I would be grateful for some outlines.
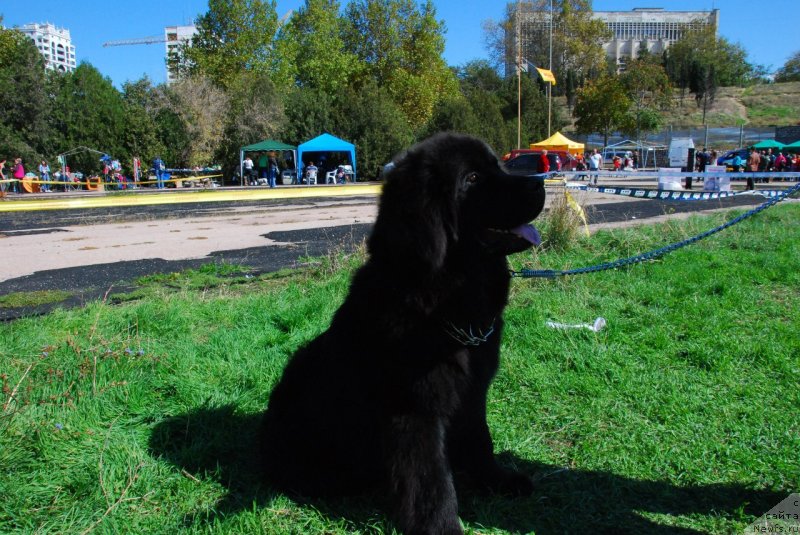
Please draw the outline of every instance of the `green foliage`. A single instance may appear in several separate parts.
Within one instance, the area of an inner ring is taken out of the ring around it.
[[[196,20],[197,33],[192,40],[192,46],[183,48],[178,62],[187,64],[190,73],[202,75],[221,87],[231,87],[242,74],[249,71],[259,74],[269,73],[273,64],[272,46],[278,27],[278,23],[274,0],[209,0],[207,12]]]
[[[718,87],[737,86],[746,85],[755,74],[755,68],[746,61],[746,53],[740,45],[731,43],[723,37],[717,37],[715,28],[704,25],[697,25],[697,27],[685,33],[682,38],[670,46],[664,53],[663,64],[672,83],[680,90],[682,95],[688,90],[694,94],[697,104],[702,107],[704,123],[706,110],[713,104]]]
[[[413,132],[405,119],[405,115],[386,90],[371,82],[357,88],[352,88],[344,92],[337,101],[334,133],[339,132],[342,137],[350,140],[358,147],[358,173],[360,178],[375,178],[379,175],[384,165],[390,161],[396,154],[410,145],[414,138]]]
[[[775,74],[775,82],[781,82],[800,81],[800,49],[799,51],[794,52],[786,62]]]
[[[241,75],[227,92],[229,100],[224,116],[224,134],[215,151],[214,157],[207,161],[221,163],[224,170],[230,173],[239,166],[239,151],[240,147],[266,139],[276,138],[283,125],[284,117],[280,98],[269,76],[262,73],[248,72]]]
[[[170,100],[171,110],[185,127],[190,142],[184,147],[182,157],[190,166],[205,165],[214,162],[225,135],[225,126],[229,121],[230,98],[232,91],[227,92],[207,77],[198,75],[181,79],[169,89],[173,96]],[[235,120],[244,120],[238,116]]]
[[[601,132],[604,137],[604,147],[608,142],[608,137],[612,132],[626,128],[630,117],[629,113],[632,103],[619,77],[612,75],[604,75],[596,80],[588,82],[577,94],[576,103],[573,114],[576,118],[576,131],[581,134],[588,134],[594,132]]]
[[[122,134],[125,130],[125,108],[122,96],[109,79],[105,77],[91,64],[81,63],[74,72],[55,75],[53,82],[53,91],[54,95],[52,117],[52,125],[58,134],[56,146],[58,153],[82,146],[97,150],[121,159],[125,152]],[[83,153],[74,156],[70,165],[73,170],[81,170],[85,172],[97,172],[101,166],[98,157],[95,153]]]
[[[436,19],[436,12],[433,3],[429,0],[418,6],[410,0],[353,0],[346,7],[346,17],[349,22],[345,36],[346,46],[364,66],[361,76],[368,77],[387,89],[393,100],[403,111],[410,126],[416,130],[424,127],[439,100],[452,97],[459,91],[455,77],[442,58],[444,47],[444,23]]]
[[[553,0],[552,5],[552,70],[558,82],[553,88],[554,94],[565,95],[570,88],[581,87],[585,81],[595,78],[605,71],[607,63],[602,44],[611,34],[603,22],[592,18],[591,0]],[[488,50],[495,63],[508,67],[517,64],[517,51],[508,46],[508,37],[517,33],[517,8],[523,14],[521,31],[525,33],[529,46],[521,52],[525,60],[538,67],[548,68],[551,64],[551,44],[549,28],[550,12],[550,0],[526,0],[508,4],[505,18],[500,22],[489,21],[483,25]],[[565,84],[567,76],[572,76],[574,85]]]
[[[140,81],[123,83],[123,93],[124,129],[122,138],[123,154],[118,156],[125,161],[130,161],[134,156],[142,158],[144,167],[149,164],[146,160],[157,155],[165,156],[165,145],[160,137],[156,120],[156,113],[161,104],[159,97],[148,78],[144,77]],[[169,160],[175,166],[175,160]]]
[[[2,84],[0,91],[0,154],[12,157],[22,157],[25,164],[30,165],[41,158],[50,145],[50,133],[47,122],[50,110],[45,79],[44,62],[33,41],[18,31],[0,28],[0,80]],[[7,156],[0,156],[3,160]]]
[[[282,29],[276,47],[282,52],[278,55],[287,65],[287,72],[300,87],[319,90],[325,93],[333,95],[347,86],[360,67],[358,60],[354,54],[345,48],[344,39],[344,28],[346,22],[340,14],[340,3],[336,0],[306,0],[305,5],[296,12]]]
[[[22,292],[14,292],[0,296],[0,308],[10,308],[33,307],[51,303],[58,303],[68,298],[72,295],[70,292],[58,290],[40,290],[42,291]]]
[[[625,72],[620,75],[620,80],[632,105],[629,112],[629,118],[623,130],[637,139],[641,139],[641,133],[659,129],[661,122],[659,111],[669,108],[671,104],[671,86],[664,68],[653,60],[655,58],[646,58],[630,61]]]

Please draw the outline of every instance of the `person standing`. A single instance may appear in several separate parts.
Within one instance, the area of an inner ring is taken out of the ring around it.
[[[50,179],[50,169],[48,164],[46,160],[42,160],[38,168],[42,182],[41,187],[41,192],[49,192],[51,191],[49,183]]]
[[[253,185],[257,183],[254,179],[253,175],[254,167],[254,163],[250,156],[248,155],[243,162],[244,177],[245,185]]]
[[[762,162],[760,154],[754,149],[753,149],[750,154],[747,161],[747,168],[749,172],[747,176],[747,190],[754,190],[754,180],[753,173],[758,172]]]
[[[16,193],[21,193],[21,182],[25,176],[25,171],[24,167],[22,163],[22,159],[18,157],[15,160],[13,170],[13,177],[15,181],[12,185]]]
[[[134,189],[138,188],[139,181],[141,180],[141,161],[138,156],[134,156],[132,161],[133,165],[133,179],[134,183],[133,187]]]
[[[269,156],[268,163],[269,167],[268,172],[269,188],[276,188],[276,181],[279,174],[279,168],[277,160],[274,154]]]
[[[599,171],[602,165],[602,157],[597,150],[598,149],[593,149],[592,153],[589,158],[589,169],[593,174],[590,173],[590,183],[597,185],[599,178]]]
[[[550,169],[550,164],[548,156],[548,151],[545,149],[543,149],[538,162],[537,170],[539,174],[549,173]]]
[[[5,163],[6,165],[6,159],[2,159],[4,160],[0,160],[0,197],[4,197],[6,193],[6,184],[5,180],[6,180],[4,173]]]
[[[153,169],[156,176],[157,185],[157,189],[164,189],[164,178],[165,164],[161,158],[158,155],[153,162]]]

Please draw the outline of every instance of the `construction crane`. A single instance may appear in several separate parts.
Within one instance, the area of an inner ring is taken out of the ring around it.
[[[135,45],[143,45],[148,44],[163,43],[168,41],[167,36],[151,36],[141,38],[127,39],[110,41],[103,43],[103,47]],[[177,41],[177,36],[175,39],[170,39]]]
[[[179,41],[177,34],[171,33],[166,36],[153,36],[138,38],[109,41],[102,44],[103,47],[137,45],[146,45],[160,43]],[[281,28],[294,11],[289,9],[278,22],[277,28]]]

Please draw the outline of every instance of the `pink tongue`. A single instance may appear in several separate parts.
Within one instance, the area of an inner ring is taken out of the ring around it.
[[[533,225],[529,224],[525,224],[511,230],[512,233],[526,240],[536,246],[540,245],[541,241],[540,235],[538,231]]]

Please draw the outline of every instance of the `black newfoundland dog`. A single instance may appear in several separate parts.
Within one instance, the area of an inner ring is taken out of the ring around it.
[[[538,243],[538,233],[530,223],[543,209],[545,194],[541,178],[513,176],[506,173],[485,143],[463,135],[439,134],[415,146],[397,159],[386,175],[377,219],[368,242],[369,260],[355,275],[347,298],[336,313],[328,330],[294,354],[270,398],[263,425],[263,461],[268,481],[278,488],[311,496],[338,496],[374,490],[387,493],[395,520],[405,533],[462,533],[452,472],[465,471],[482,487],[495,492],[523,494],[532,492],[532,483],[525,475],[502,468],[494,459],[492,439],[486,421],[486,393],[498,367],[500,341],[510,279],[506,256]]]

